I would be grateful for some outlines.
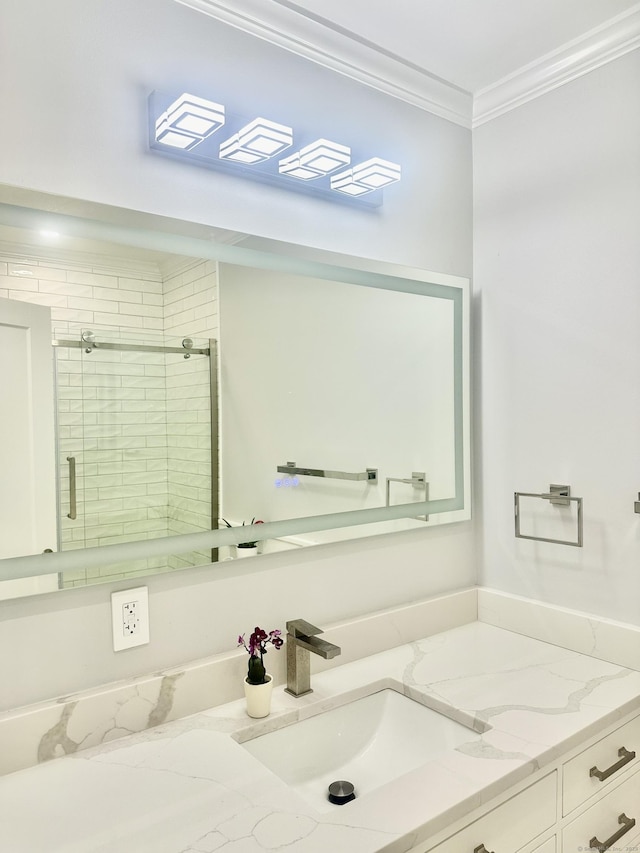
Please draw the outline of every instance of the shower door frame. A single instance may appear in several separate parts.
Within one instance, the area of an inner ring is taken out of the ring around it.
[[[208,339],[208,347],[198,348],[186,343],[191,340],[185,336],[182,347],[156,344],[138,344],[90,340],[84,339],[84,330],[78,339],[53,338],[52,343],[53,348],[85,348],[137,352],[153,352],[167,354],[181,354],[186,358],[196,355],[202,355],[209,358],[210,420],[210,467],[211,487],[210,491],[211,513],[211,530],[219,529],[219,479],[220,475],[219,450],[219,392],[218,369],[218,341],[213,338]],[[57,524],[57,549],[62,552],[61,507],[58,499]],[[60,453],[56,452],[57,483],[60,483]],[[211,548],[211,562],[218,562],[218,548]],[[103,330],[101,334],[109,334]]]

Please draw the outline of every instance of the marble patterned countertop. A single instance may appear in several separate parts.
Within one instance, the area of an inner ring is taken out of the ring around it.
[[[640,708],[640,672],[481,623],[475,622],[312,676],[313,694],[296,699],[275,687],[271,715],[263,721],[249,720],[241,700],[0,778],[0,849],[9,853],[171,853],[329,853],[404,853],[517,783],[622,717]],[[247,727],[267,731],[371,692],[371,686],[392,686],[428,704],[491,726],[484,734],[470,733],[469,741],[344,806],[320,813],[250,755],[237,741]]]

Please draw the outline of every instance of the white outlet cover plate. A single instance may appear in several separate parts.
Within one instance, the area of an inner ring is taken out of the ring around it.
[[[111,593],[112,628],[113,632],[113,644],[114,652],[146,644],[150,642],[149,629],[148,587],[139,587]],[[137,615],[135,622],[135,628],[132,632],[125,629],[125,609],[126,605],[132,605]]]

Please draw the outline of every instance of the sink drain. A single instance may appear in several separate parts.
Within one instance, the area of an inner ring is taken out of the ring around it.
[[[340,780],[330,784],[328,788],[328,800],[335,805],[342,805],[348,803],[356,798],[354,786],[350,781]]]

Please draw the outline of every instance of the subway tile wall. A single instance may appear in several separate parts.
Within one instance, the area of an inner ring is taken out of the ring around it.
[[[210,367],[217,371],[217,363],[205,357],[195,355],[186,360],[183,356],[172,356],[167,359],[166,389],[168,460],[168,534],[173,535],[212,528],[211,487],[211,444]],[[164,277],[163,283],[165,334],[180,341],[186,336],[192,338],[195,347],[207,347],[211,338],[218,338],[219,325],[215,262],[206,261],[192,264]],[[211,562],[211,553],[193,553],[186,555],[175,555],[169,558],[170,568]]]
[[[57,347],[56,354],[61,533],[63,550],[188,532],[211,528],[209,361],[207,357],[119,351]],[[219,337],[215,262],[189,259],[174,260],[170,265],[83,254],[18,252],[8,247],[0,248],[0,297],[29,301],[49,306],[52,312],[52,336],[58,339],[78,339],[83,329],[92,329],[98,340],[177,345],[188,335],[196,346],[208,346],[209,338]],[[192,553],[64,574],[65,586],[123,577],[211,561],[208,553]],[[76,458],[78,511],[77,520],[70,519],[68,457]]]

